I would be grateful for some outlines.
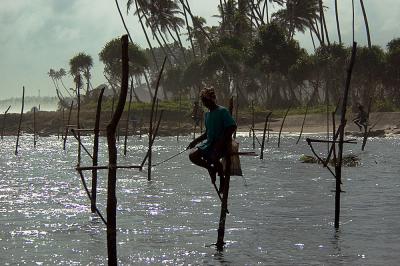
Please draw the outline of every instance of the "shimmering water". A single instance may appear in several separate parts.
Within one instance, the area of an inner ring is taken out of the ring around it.
[[[183,154],[166,163],[154,168],[153,181],[147,182],[147,171],[127,170],[118,171],[117,191],[118,203],[118,255],[121,265],[165,264],[170,265],[398,265],[400,258],[400,186],[399,176],[400,140],[396,138],[372,139],[368,142],[367,151],[361,153],[359,145],[347,145],[347,149],[361,158],[361,166],[344,169],[343,187],[340,230],[336,233],[333,227],[334,209],[334,179],[327,170],[318,165],[299,163],[299,157],[303,154],[312,154],[305,142],[295,145],[296,137],[286,136],[281,142],[281,147],[277,148],[277,139],[274,135],[267,145],[264,161],[254,157],[241,157],[244,178],[232,176],[229,203],[230,213],[227,217],[225,239],[227,243],[224,252],[218,253],[211,244],[216,243],[220,206],[219,200],[204,170],[194,167]],[[105,227],[99,218],[90,214],[90,205],[74,167],[76,163],[76,144],[70,141],[66,151],[62,151],[62,142],[55,137],[40,138],[37,147],[33,149],[31,136],[23,136],[19,156],[14,155],[15,137],[7,137],[1,142],[0,155],[0,264],[55,265],[103,265],[107,263],[106,236]],[[183,138],[178,142],[172,137],[157,139],[153,162],[158,162],[185,149],[190,137]],[[119,155],[120,164],[139,164],[143,157],[147,140],[130,137],[127,157]],[[105,213],[107,171],[100,171],[99,208]],[[101,139],[101,164],[107,164],[107,152],[105,139]],[[239,140],[242,150],[251,150],[251,140],[243,135]],[[90,165],[90,157],[84,156],[83,165]],[[85,144],[91,150],[90,140],[86,137]],[[327,146],[319,146],[319,151],[325,151]]]

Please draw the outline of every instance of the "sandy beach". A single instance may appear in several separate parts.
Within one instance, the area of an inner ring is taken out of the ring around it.
[[[381,112],[377,113],[371,113],[370,118],[370,125],[373,126],[373,130],[384,130],[385,134],[400,134],[400,112]],[[326,114],[308,114],[304,125],[303,132],[306,133],[323,133],[327,131],[327,119]],[[294,115],[286,117],[282,130],[285,133],[299,133],[304,119],[304,115]],[[272,132],[279,132],[282,122],[282,118],[278,118],[271,121],[270,128]],[[346,128],[346,132],[359,132],[358,128],[351,120],[349,116]],[[264,126],[264,122],[257,121],[255,125],[256,131],[263,131]],[[239,120],[239,127],[238,131],[243,132],[249,131],[249,125],[241,125]],[[340,117],[336,116],[336,128],[340,121]],[[332,130],[332,119],[330,116],[329,128]]]

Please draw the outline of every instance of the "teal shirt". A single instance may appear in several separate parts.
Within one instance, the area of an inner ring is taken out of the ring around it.
[[[231,126],[237,126],[234,120],[227,109],[221,106],[217,106],[214,110],[205,113],[205,123],[207,138],[205,142],[198,147],[203,150],[208,150],[212,146],[215,141],[224,136],[225,129]]]

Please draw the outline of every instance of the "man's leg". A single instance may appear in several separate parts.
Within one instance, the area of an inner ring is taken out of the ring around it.
[[[216,171],[217,173],[216,167],[213,167],[208,161],[204,159],[202,152],[199,148],[195,148],[190,152],[189,157],[190,161],[196,165],[207,169],[210,175],[212,183],[215,183],[216,179]]]

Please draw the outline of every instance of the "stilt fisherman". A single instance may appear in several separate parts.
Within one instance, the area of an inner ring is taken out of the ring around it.
[[[229,153],[230,143],[232,139],[232,135],[236,129],[236,124],[228,109],[222,106],[217,105],[215,92],[213,88],[203,88],[200,93],[200,98],[203,104],[209,111],[205,113],[205,125],[206,129],[205,133],[196,138],[188,145],[188,149],[192,149],[189,155],[191,162],[208,170],[212,183],[215,184],[217,173],[220,177],[220,183],[219,192],[223,192],[223,171],[220,159]],[[200,143],[201,145],[195,146]]]

